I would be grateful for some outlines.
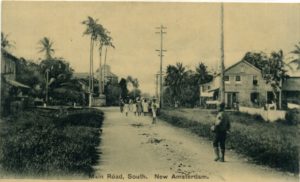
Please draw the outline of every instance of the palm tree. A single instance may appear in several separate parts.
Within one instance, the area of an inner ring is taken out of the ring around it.
[[[90,37],[90,63],[89,80],[89,107],[91,107],[92,103],[93,82],[93,57],[94,41],[97,39],[99,30],[101,27],[101,25],[97,24],[98,19],[93,19],[92,17],[88,16],[87,20],[85,20],[81,23],[85,25],[86,25],[86,29],[83,34],[85,35],[89,35]]]
[[[295,48],[296,49],[290,52],[294,54],[298,57],[296,59],[292,60],[289,64],[293,63],[297,64],[297,68],[295,69],[300,69],[300,42],[298,42],[298,46],[296,43]]]
[[[201,84],[206,83],[210,81],[211,77],[208,72],[207,67],[204,63],[201,62],[196,68],[196,72],[195,74],[198,84]]]
[[[176,63],[176,65],[170,65],[167,67],[165,81],[166,86],[168,86],[171,92],[171,94],[174,99],[174,103],[181,99],[182,96],[181,91],[183,88],[186,77],[187,79],[188,73],[182,63]]]
[[[14,47],[14,42],[12,42],[9,40],[8,39],[8,35],[2,32],[1,33],[1,48],[5,49],[8,48]]]
[[[105,85],[100,83],[104,83],[102,75],[102,51],[104,46],[106,47],[105,54],[105,58],[104,65],[106,65],[106,61],[107,47],[111,47],[115,48],[113,44],[112,43],[112,39],[109,35],[110,32],[109,32],[104,28],[101,26],[100,26],[97,32],[98,36],[99,44],[99,78],[99,93],[102,94],[104,89],[103,90],[104,86]]]
[[[45,59],[48,59],[46,60],[52,59],[52,55],[53,55],[55,51],[52,47],[53,47],[53,42],[47,37],[42,38],[39,42],[40,47],[39,48],[39,52],[45,52]]]

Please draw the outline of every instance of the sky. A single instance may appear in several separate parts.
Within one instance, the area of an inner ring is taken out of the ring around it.
[[[211,69],[217,70],[220,60],[220,3],[169,3],[119,2],[11,2],[2,1],[1,24],[2,32],[9,35],[9,39],[15,42],[15,47],[9,51],[18,57],[36,60],[45,56],[38,52],[38,41],[44,37],[48,37],[54,42],[55,56],[65,58],[76,72],[89,72],[89,36],[82,36],[85,29],[81,22],[89,16],[98,19],[101,24],[111,32],[115,49],[109,47],[107,55],[107,62],[111,67],[112,72],[121,77],[132,76],[139,79],[141,91],[155,94],[155,75],[159,70],[160,58],[155,50],[160,48],[160,37],[156,32],[155,27],[162,25],[167,27],[164,37],[164,47],[167,51],[163,59],[163,69],[165,70],[167,65],[182,62],[187,68],[194,69],[197,64],[203,62]],[[264,3],[254,4],[225,3],[224,7],[225,67],[241,60],[245,53],[249,51],[262,51],[267,52],[283,50],[287,59],[292,56],[289,52],[293,50],[296,43],[300,41],[300,4],[268,4]],[[95,47],[94,56],[95,70],[99,64],[99,51]]]

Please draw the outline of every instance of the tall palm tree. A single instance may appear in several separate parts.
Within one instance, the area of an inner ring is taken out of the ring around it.
[[[50,60],[48,59],[52,59],[52,55],[54,54],[55,50],[54,51],[53,46],[54,42],[49,39],[48,37],[46,37],[42,38],[39,42],[40,47],[39,48],[39,52],[44,52],[45,54],[45,59]]]
[[[91,107],[92,103],[93,82],[93,55],[94,43],[98,36],[98,32],[99,32],[100,25],[97,23],[98,19],[95,19],[89,16],[88,16],[86,20],[82,21],[82,24],[85,25],[86,25],[86,29],[83,34],[84,35],[89,35],[90,37],[90,62],[89,79],[89,107]]]
[[[103,75],[102,70],[102,51],[104,47],[106,47],[105,54],[105,58],[104,65],[106,65],[106,61],[107,47],[111,47],[115,48],[113,44],[112,43],[112,38],[109,36],[110,32],[106,30],[106,29],[101,26],[100,26],[97,32],[98,36],[99,46],[99,80],[99,93],[102,94],[104,90],[104,83],[102,75]]]

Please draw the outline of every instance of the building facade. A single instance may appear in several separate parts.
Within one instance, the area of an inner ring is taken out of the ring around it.
[[[22,109],[23,109],[24,105],[24,99],[28,97],[22,93],[27,90],[31,88],[30,87],[21,83],[17,81],[16,80],[17,70],[17,66],[19,59],[10,53],[3,49],[1,49],[1,107],[0,111],[4,116],[13,113],[17,112]]]
[[[267,84],[263,77],[261,70],[246,61],[243,60],[227,68],[224,73],[225,97],[225,103],[227,108],[233,108],[237,107],[237,105],[249,107],[262,107],[269,103],[270,104],[274,99],[273,90],[270,84]],[[220,83],[220,75],[216,75],[212,82],[200,86],[201,94],[200,92],[200,97],[204,100],[203,98],[206,97],[205,100],[208,100],[208,103],[218,100],[218,95]]]

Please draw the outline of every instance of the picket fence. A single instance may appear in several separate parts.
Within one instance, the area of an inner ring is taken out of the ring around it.
[[[264,120],[266,121],[273,122],[277,120],[282,119],[284,120],[286,115],[286,111],[280,110],[264,110],[264,108],[253,108],[241,106],[240,105],[239,110],[240,112],[249,113],[247,114],[256,115],[261,115]]]

